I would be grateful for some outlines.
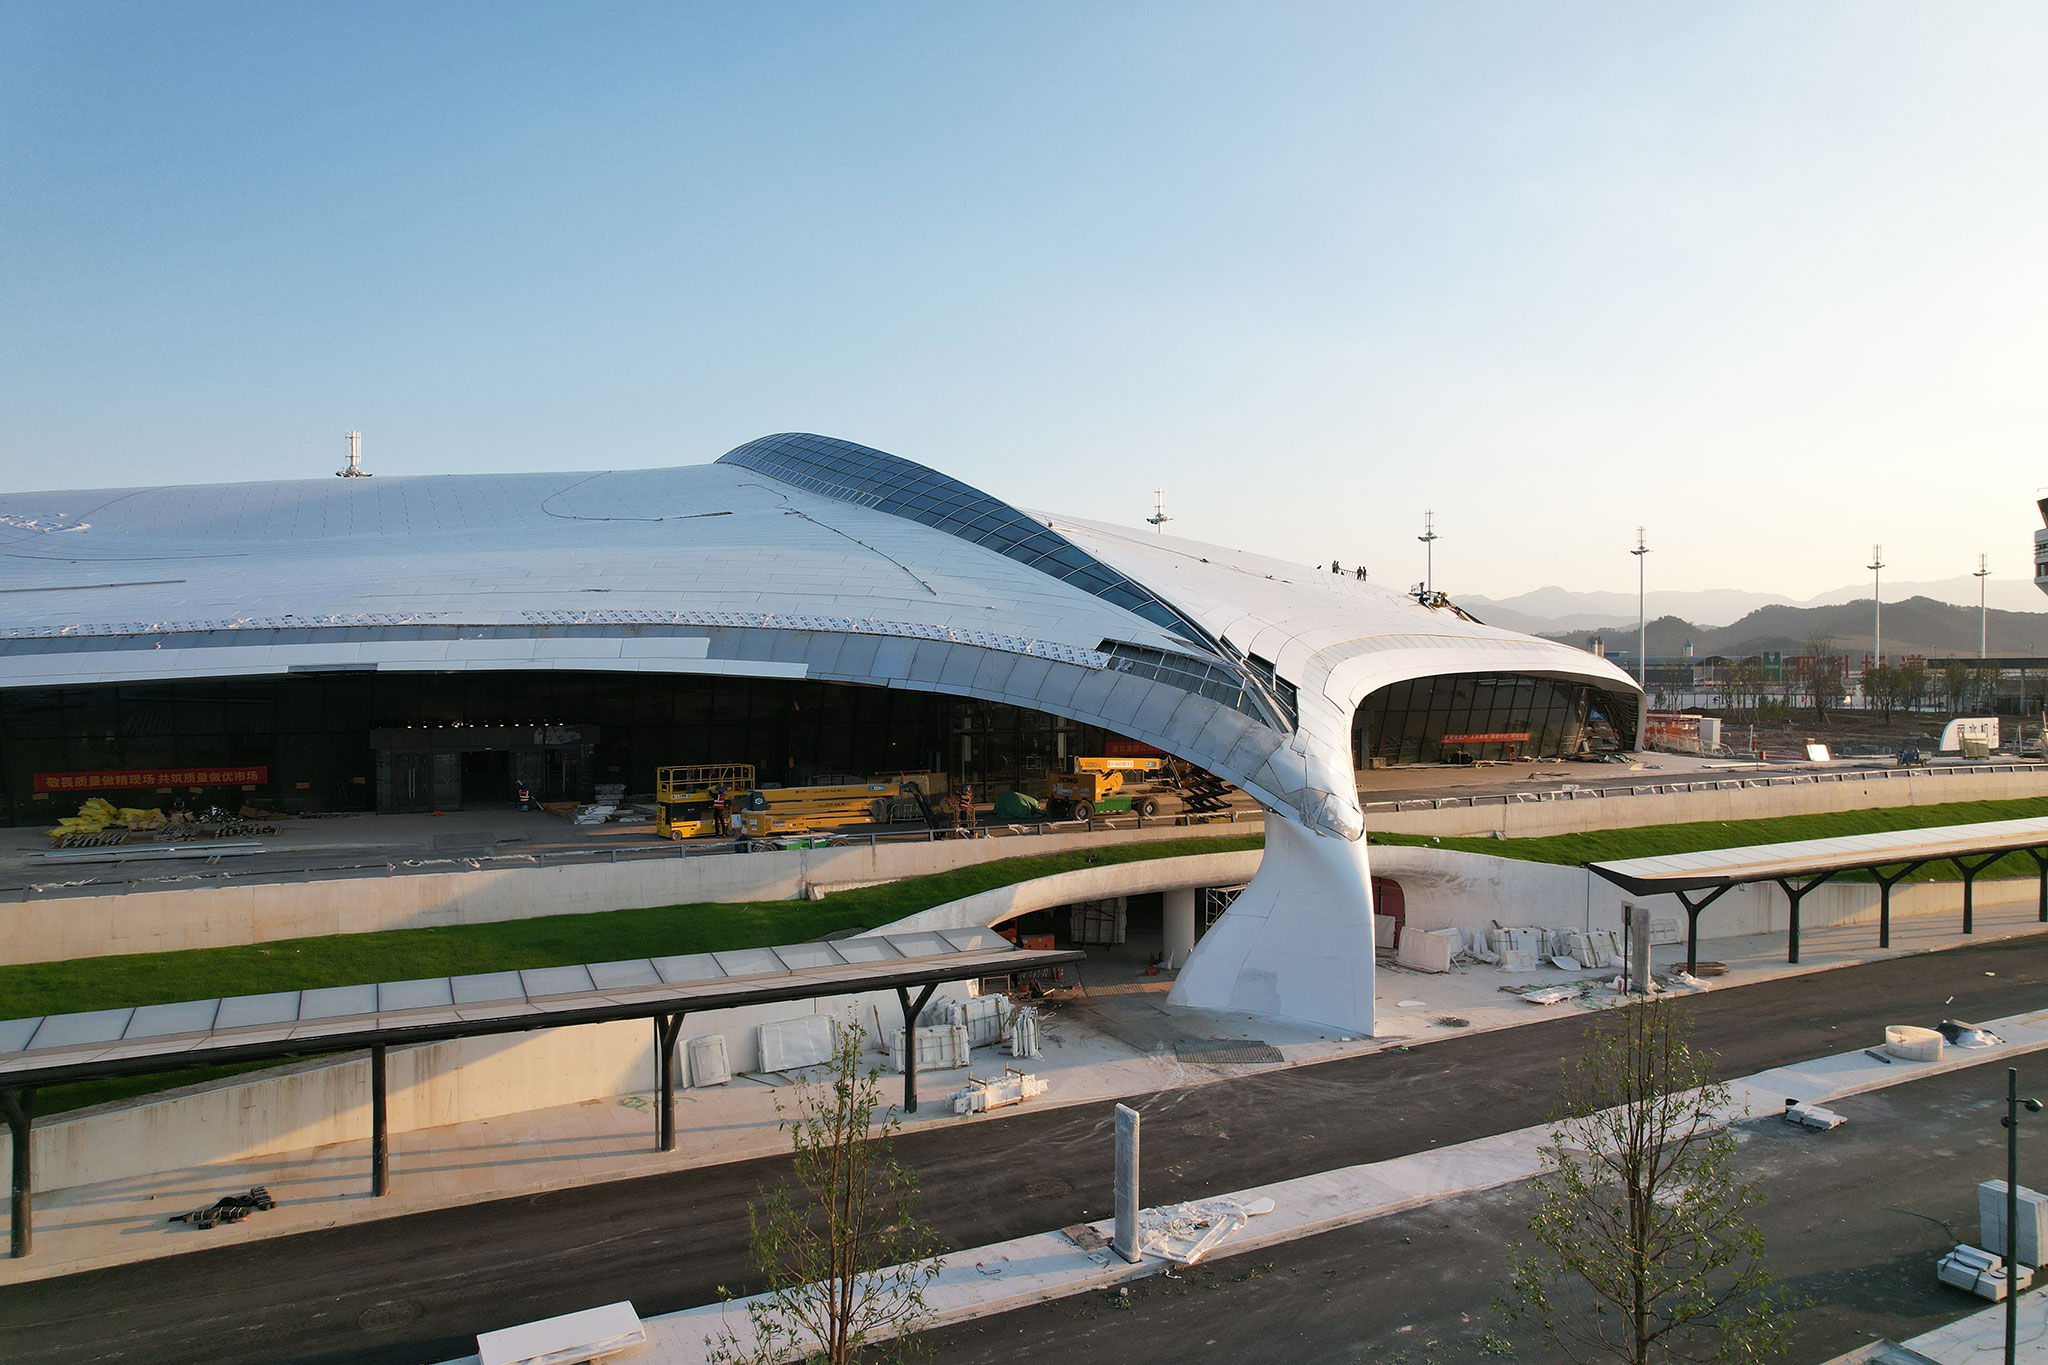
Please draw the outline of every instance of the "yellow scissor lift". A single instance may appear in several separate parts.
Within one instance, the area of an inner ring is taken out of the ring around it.
[[[715,789],[722,788],[726,792],[728,820],[734,819],[746,794],[755,788],[755,768],[748,764],[712,764],[660,767],[656,773],[657,834],[678,840],[716,833],[712,810]]]
[[[926,819],[930,809],[924,798],[942,779],[933,773],[860,782],[753,790],[739,806],[732,820],[735,834],[754,839],[790,835],[865,823],[888,823],[896,813],[897,802],[912,802]]]

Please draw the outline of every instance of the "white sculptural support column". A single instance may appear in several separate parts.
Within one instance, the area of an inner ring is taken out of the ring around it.
[[[1252,1012],[1308,1022],[1359,1036],[1371,1036],[1374,1019],[1374,953],[1371,893],[1366,841],[1313,833],[1295,821],[1268,812],[1265,853],[1256,876],[1196,946],[1169,994],[1169,1003],[1189,1007]]]
[[[1163,893],[1163,954],[1167,968],[1179,968],[1186,964],[1196,943],[1197,891],[1193,888],[1169,889]]]

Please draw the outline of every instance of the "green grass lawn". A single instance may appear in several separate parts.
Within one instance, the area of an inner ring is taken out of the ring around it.
[[[0,967],[0,1019],[231,995],[786,944],[856,927],[873,927],[968,895],[1082,867],[1260,848],[1262,835],[1109,846],[1090,850],[1008,859],[887,885],[838,893],[821,900],[681,905],[460,926],[277,941],[265,944]],[[1372,834],[1375,845],[1417,845],[1566,865],[1726,847],[2048,815],[2048,798],[1910,807],[1744,821],[1679,824],[1509,840]],[[38,1111],[50,1113],[247,1070],[246,1065],[61,1087],[39,1094]],[[2034,875],[2031,857],[2016,853],[1983,874],[1989,876]],[[1952,867],[1923,869],[1914,879],[1953,878]]]
[[[1591,831],[1538,838],[1509,839],[1446,837],[1373,833],[1372,844],[1438,847],[1499,857],[1567,865],[1851,835],[2048,816],[2048,798],[2018,800],[1968,802],[1919,807],[1903,807],[1725,822],[1703,822]],[[2032,856],[2020,851],[2000,860],[1980,875],[1988,877],[2037,875]],[[1908,880],[1948,880],[1960,877],[1951,864],[1921,868]],[[1868,874],[1856,873],[1843,876],[1868,881]]]
[[[839,892],[818,901],[689,904],[447,927],[285,940],[253,945],[115,956],[0,967],[0,1019],[276,991],[799,943],[839,930],[876,926],[972,894],[1084,867],[1261,848],[1263,835],[1122,845],[1002,860],[886,885]],[[248,1070],[244,1065],[51,1088],[38,1094],[38,1112],[52,1113]]]

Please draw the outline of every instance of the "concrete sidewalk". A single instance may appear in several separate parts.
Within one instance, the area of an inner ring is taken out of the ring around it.
[[[1207,1259],[1221,1259],[1336,1230],[1431,1202],[1529,1179],[1543,1170],[1542,1148],[1553,1139],[1549,1124],[1439,1149],[1247,1189],[1217,1198],[1243,1202],[1270,1198],[1276,1207],[1221,1244]],[[1107,1287],[1169,1270],[1170,1262],[1152,1254],[1131,1265],[1106,1250],[1085,1251],[1061,1232],[1049,1232],[946,1255],[925,1295],[933,1328]],[[1731,1083],[1728,1122],[1782,1112],[1785,1098],[1823,1103],[2048,1048],[2048,1010],[1982,1023],[2005,1039],[1998,1047],[1950,1050],[1939,1063],[1881,1062],[1858,1050],[1770,1070]],[[648,1344],[608,1358],[625,1365],[701,1365],[711,1359],[706,1340],[729,1334],[744,1345],[753,1341],[744,1300],[695,1308],[647,1321]],[[474,1365],[473,1355],[448,1365]],[[1110,1223],[1092,1225],[1107,1237]]]
[[[369,1197],[367,1139],[37,1194],[35,1252],[23,1260],[0,1259],[0,1284],[42,1279],[108,1266],[502,1198],[787,1153],[787,1137],[777,1127],[775,1104],[788,1079],[737,1077],[729,1087],[678,1091],[679,1151],[665,1154],[654,1149],[653,1098],[646,1092],[392,1136],[392,1192],[381,1200]],[[1172,1009],[1163,1002],[1171,978],[1118,974],[1108,962],[1090,973],[1097,984],[1052,1007],[1044,1028],[1044,1057],[1026,1065],[1051,1084],[1050,1092],[1022,1107],[971,1117],[954,1117],[944,1097],[967,1081],[966,1069],[921,1076],[921,1108],[906,1128],[1000,1121],[1021,1112],[1196,1086],[1255,1073],[1540,1021],[1581,1006],[1532,1007],[1501,986],[1584,978],[1558,971],[1508,976],[1484,965],[1430,975],[1382,966],[1378,980],[1379,1036],[1351,1039],[1246,1015]],[[1875,926],[1841,926],[1808,932],[1802,965],[1785,964],[1781,934],[1709,941],[1702,955],[1730,966],[1717,989],[2044,930],[2026,906],[1980,910],[1976,936],[1961,936],[1954,915],[1896,921],[1893,950],[1875,950]],[[239,1224],[204,1231],[166,1219],[254,1185],[266,1185],[280,1206]],[[1188,1064],[1175,1055],[1177,1039],[1250,1038],[1274,1045],[1280,1063]],[[972,1074],[998,1076],[1009,1059],[984,1050]],[[1683,950],[1665,946],[1657,954],[1663,964]]]
[[[1928,1333],[1910,1339],[1903,1344],[1919,1354],[1942,1365],[1990,1365],[2003,1359],[2005,1306],[2000,1303]],[[2028,1365],[2048,1365],[2048,1291],[2034,1289],[2019,1296],[2015,1359]],[[1857,1359],[1853,1353],[1847,1359]]]

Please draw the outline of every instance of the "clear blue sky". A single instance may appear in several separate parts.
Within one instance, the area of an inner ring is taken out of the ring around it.
[[[0,488],[97,486],[328,475],[353,424],[378,474],[695,464],[771,430],[826,431],[933,464],[1016,502],[1137,523],[1163,484],[1176,531],[1306,560],[1364,560],[1389,585],[1419,579],[1421,511],[1437,509],[1439,585],[1496,598],[1542,585],[1633,590],[1633,527],[1651,526],[1653,585],[1810,593],[1857,580],[1876,540],[1900,580],[1965,574],[1983,549],[2001,577],[2025,578],[2036,484],[2048,484],[2048,6],[2025,4],[645,4],[0,4]]]

